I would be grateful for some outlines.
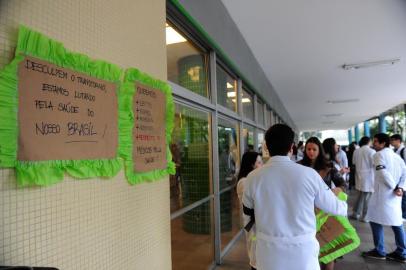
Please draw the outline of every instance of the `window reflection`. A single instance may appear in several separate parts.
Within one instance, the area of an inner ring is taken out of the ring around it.
[[[176,104],[175,111],[175,124],[172,136],[171,150],[173,159],[176,165],[176,174],[170,176],[170,186],[171,212],[178,210],[208,196],[211,192],[210,176],[211,166],[211,157],[209,149],[210,136],[209,135],[209,128],[208,113],[196,110],[182,105]]]
[[[264,114],[264,105],[262,101],[258,100],[257,103],[258,122],[261,125],[265,125]]]
[[[246,125],[244,125],[243,132],[243,138],[244,152],[250,151],[254,151],[254,127]]]
[[[219,172],[220,190],[229,186],[235,184],[236,178],[236,174],[239,167],[239,152],[238,135],[238,131],[237,124],[223,119],[219,119],[218,130]]]
[[[248,91],[244,90],[242,91],[243,93],[242,99],[243,115],[247,118],[253,120],[254,120],[254,112],[253,97]]]
[[[205,97],[209,97],[208,88],[208,55],[199,49],[189,40],[184,36],[170,24],[166,23],[166,37],[167,59],[168,80],[180,85],[196,93]]]
[[[217,102],[222,105],[233,111],[237,111],[237,81],[222,68],[218,65],[217,66],[216,70],[217,84]]]
[[[187,212],[183,215],[171,221],[172,262],[172,269],[177,270],[188,270],[193,269],[200,270],[206,270],[214,259],[213,235],[212,224],[212,202],[209,201]]]

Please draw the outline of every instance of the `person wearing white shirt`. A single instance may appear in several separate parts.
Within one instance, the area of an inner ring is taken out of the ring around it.
[[[288,155],[292,148],[294,136],[293,129],[283,124],[275,124],[266,132],[265,139],[271,158],[263,167],[252,172],[248,175],[243,194],[243,204],[244,214],[250,218],[250,222],[246,223],[245,229],[249,230],[255,222],[257,235],[256,258],[256,265],[258,270],[277,270],[281,269],[292,270],[312,270],[321,269],[318,262],[319,246],[316,236],[316,220],[314,208],[317,207],[330,214],[346,216],[347,210],[347,202],[339,201],[331,190],[324,182],[320,176],[314,169],[297,164],[291,161]]]
[[[394,148],[395,153],[398,154],[404,161],[406,165],[406,149],[403,144],[402,142],[402,138],[400,134],[395,134],[390,137],[390,142],[391,144]],[[406,192],[405,192],[402,197],[402,216],[405,222],[406,216]]]
[[[355,188],[359,191],[358,197],[355,204],[353,208],[353,214],[349,217],[358,221],[359,217],[362,222],[367,222],[366,217],[365,219],[367,213],[369,200],[371,195],[374,190],[374,171],[373,156],[377,152],[370,147],[371,141],[369,137],[363,136],[359,142],[360,148],[355,150],[353,156],[352,162],[355,167]]]
[[[242,207],[242,199],[247,175],[254,170],[260,168],[263,164],[261,156],[257,152],[253,151],[251,152],[247,152],[243,154],[239,173],[238,175],[237,194]],[[250,262],[249,263],[252,270],[256,270],[256,260],[255,256],[256,244],[256,229],[254,224],[249,232],[245,232],[247,247],[248,254]],[[246,220],[246,215],[242,217]]]
[[[389,148],[390,140],[388,134],[380,133],[374,136],[373,146],[377,152],[373,157],[375,170],[374,185],[374,192],[371,197],[366,218],[370,221],[375,248],[367,252],[363,252],[361,256],[382,260],[386,259],[406,263],[406,249],[405,238],[402,220],[401,202],[406,176],[406,166],[402,159]],[[383,226],[391,226],[395,236],[395,240],[397,248],[393,253],[386,254],[384,243],[384,237]]]
[[[336,154],[336,158],[341,168],[347,168],[348,166],[348,161],[347,154],[342,150],[340,146],[338,146],[338,153]]]

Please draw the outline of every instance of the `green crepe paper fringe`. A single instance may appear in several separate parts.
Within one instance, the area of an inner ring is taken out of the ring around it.
[[[155,79],[144,73],[134,68],[126,70],[124,81],[120,90],[119,101],[119,119],[120,139],[119,143],[120,149],[120,154],[124,159],[126,175],[127,179],[130,184],[136,184],[148,181],[153,181],[158,180],[169,174],[175,174],[176,170],[169,147],[171,140],[171,136],[174,125],[174,113],[175,109],[171,89],[168,84],[159,80]],[[166,112],[165,116],[166,130],[166,143],[167,147],[166,151],[167,165],[167,169],[159,169],[148,172],[135,172],[133,165],[133,128],[134,124],[133,101],[133,97],[135,93],[135,83],[136,81],[142,84],[153,88],[158,89],[164,93],[166,97]]]
[[[77,178],[111,177],[117,174],[122,167],[122,163],[117,150],[117,157],[112,159],[88,160],[60,160],[40,161],[36,162],[32,161],[17,161],[18,133],[18,76],[17,78],[18,65],[24,58],[25,54],[31,56],[50,62],[59,66],[75,70],[97,78],[117,83],[117,96],[120,85],[119,81],[122,75],[122,69],[112,64],[98,60],[93,60],[84,55],[67,51],[60,42],[55,41],[40,33],[32,30],[24,26],[20,26],[18,41],[14,60],[0,72],[0,167],[16,167],[17,182],[19,186],[29,186],[34,185],[47,186],[63,180],[65,171],[71,175]]]
[[[338,216],[326,215],[326,212],[321,211],[316,215],[317,223],[317,231],[319,231],[322,225],[327,221],[328,217],[331,217],[337,220],[344,228],[344,233],[342,234],[332,241],[328,243],[320,249],[320,253],[323,253],[349,240],[352,240],[352,243],[329,254],[319,258],[319,261],[326,264],[356,249],[360,244],[360,239],[355,229],[346,217]],[[344,192],[340,192],[338,196],[339,200],[346,201],[348,196]]]

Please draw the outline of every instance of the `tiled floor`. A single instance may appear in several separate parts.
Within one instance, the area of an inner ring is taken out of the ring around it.
[[[402,270],[400,269],[406,270],[406,264],[396,263],[397,262],[377,261],[364,258],[360,256],[361,251],[366,251],[373,248],[373,243],[372,236],[369,224],[357,221],[353,221],[352,224],[356,229],[361,239],[361,244],[358,249],[344,256],[343,259],[339,259],[336,264],[335,270]],[[245,246],[245,238],[243,236],[226,256],[222,265],[216,268],[218,270],[249,270],[248,259]],[[385,244],[387,252],[395,249],[395,244],[392,229],[386,226],[385,231]],[[351,208],[355,196],[355,192],[350,194],[350,198],[349,203]],[[282,269],[286,270],[290,269]]]

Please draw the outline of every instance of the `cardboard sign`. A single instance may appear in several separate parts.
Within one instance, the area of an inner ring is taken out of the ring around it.
[[[333,248],[319,254],[319,258],[321,258],[330,254],[340,249],[352,244],[354,240],[350,239],[346,241],[345,241],[342,243]]]
[[[97,159],[108,159],[115,158],[118,144],[118,108],[116,92],[116,87],[114,83],[102,80],[28,56],[19,65],[18,71],[19,85],[18,83],[19,101],[18,114],[19,122],[18,160],[25,161],[64,160]]]
[[[344,228],[336,219],[332,217],[328,217],[327,221],[322,225],[319,232],[317,232],[316,237],[319,243],[321,249],[325,244],[326,244],[330,242],[335,239],[343,233],[346,232]]]
[[[162,91],[137,83],[135,85],[136,89],[133,101],[133,109],[135,121],[133,131],[133,152],[134,172],[145,172],[160,169],[165,169],[167,166],[166,151],[166,142],[165,131],[166,127],[165,123],[166,103],[165,95]]]

